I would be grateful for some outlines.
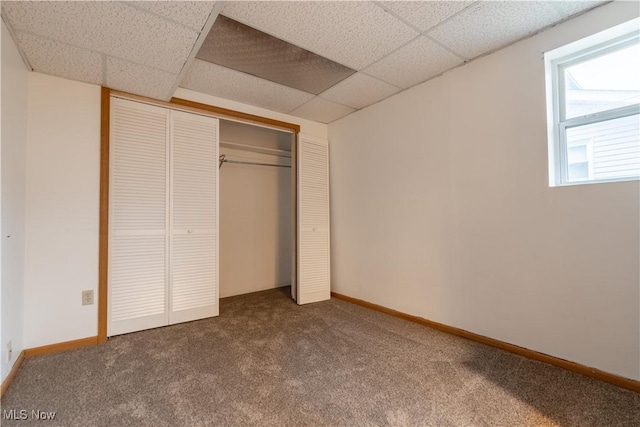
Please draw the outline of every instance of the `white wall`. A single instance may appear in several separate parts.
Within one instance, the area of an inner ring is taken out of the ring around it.
[[[94,299],[97,303],[98,259],[100,121],[100,87],[36,73],[29,73],[29,86],[27,164],[25,304],[24,339],[27,348],[93,336],[97,335],[97,304],[81,306],[81,291],[94,289]]]
[[[630,378],[640,379],[640,184],[635,182],[548,188],[544,66],[542,53],[638,16],[638,3],[616,2],[597,9],[330,124],[332,231],[332,287],[334,291]]]
[[[234,110],[242,112],[300,125],[302,134],[313,136],[326,139],[328,126],[325,124],[304,119],[286,114],[244,104],[226,99],[205,94],[182,88],[178,88],[173,96],[177,98],[187,99],[192,101]]]
[[[23,349],[23,303],[25,248],[25,195],[27,124],[27,69],[3,21],[1,27],[1,145],[0,149],[1,167],[1,298],[1,337],[0,341],[1,377],[4,380]],[[7,344],[11,340],[13,349],[11,360],[7,360]]]
[[[291,284],[292,238],[292,192],[291,169],[285,168],[232,164],[226,163],[220,170],[220,264],[220,296],[224,297],[269,289]],[[279,164],[290,164],[290,159],[221,147],[220,154],[226,154],[230,159]]]

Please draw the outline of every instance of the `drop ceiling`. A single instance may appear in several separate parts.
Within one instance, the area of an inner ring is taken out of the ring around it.
[[[195,58],[271,81],[316,95],[328,89],[356,71],[328,59],[240,23],[224,16],[219,15]]]
[[[604,3],[600,1],[363,1],[290,2],[138,1],[126,2],[104,1],[2,1],[2,16],[27,63],[34,71],[107,87],[157,99],[169,100],[178,86],[196,91],[325,123],[331,122],[478,57],[501,48],[551,25]]]

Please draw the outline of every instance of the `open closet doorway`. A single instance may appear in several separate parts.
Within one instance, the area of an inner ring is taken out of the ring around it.
[[[231,120],[220,119],[219,168],[219,228],[220,232],[219,251],[219,290],[221,298],[281,287],[291,286],[291,297],[296,300],[296,188],[295,133]]]

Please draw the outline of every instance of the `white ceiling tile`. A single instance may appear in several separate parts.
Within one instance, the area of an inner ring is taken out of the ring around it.
[[[462,10],[474,1],[385,1],[378,3],[424,32]]]
[[[250,75],[200,60],[195,59],[180,86],[189,89],[232,100],[281,112],[288,112],[312,99],[314,95]]]
[[[562,19],[551,2],[531,1],[489,1],[475,3],[460,13],[428,33],[428,34],[454,51],[470,59],[482,54],[490,52],[507,45]]]
[[[561,17],[563,19],[567,18],[578,13],[588,10],[602,4],[607,3],[607,0],[593,1],[586,1],[582,0],[580,1],[554,1],[553,5]]]
[[[365,67],[415,37],[417,32],[373,3],[361,1],[345,2],[244,2],[231,2],[222,9],[224,15],[310,51],[357,70]]]
[[[198,32],[119,2],[69,1],[36,2],[22,1],[20,2],[2,2],[3,15],[8,17],[10,23],[15,30],[21,30],[73,45],[171,72],[179,72],[190,53],[198,36]]]
[[[358,109],[372,104],[390,96],[400,91],[400,89],[394,86],[361,73],[356,73],[320,94],[322,98]]]
[[[17,31],[16,36],[18,44],[26,56],[34,71],[55,76],[99,85],[103,84],[102,67],[102,55],[88,50],[78,48],[21,32]]]
[[[215,3],[214,1],[134,1],[126,3],[152,12],[182,24],[198,31],[202,29],[212,10]]]
[[[110,88],[152,98],[163,100],[167,100],[171,95],[171,91],[172,87],[175,82],[177,75],[147,67],[116,58],[108,57],[106,65],[106,86]]]
[[[311,120],[323,123],[329,123],[347,115],[356,110],[318,97],[317,97],[314,98],[314,99],[290,112],[292,115]]]
[[[446,50],[433,41],[421,36],[400,49],[364,70],[368,74],[403,88],[407,88],[440,74],[462,63],[462,59]]]

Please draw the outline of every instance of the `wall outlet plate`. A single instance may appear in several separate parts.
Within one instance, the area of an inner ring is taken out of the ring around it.
[[[94,295],[93,290],[84,290],[86,291],[82,291],[82,305],[92,305],[94,302]]]

